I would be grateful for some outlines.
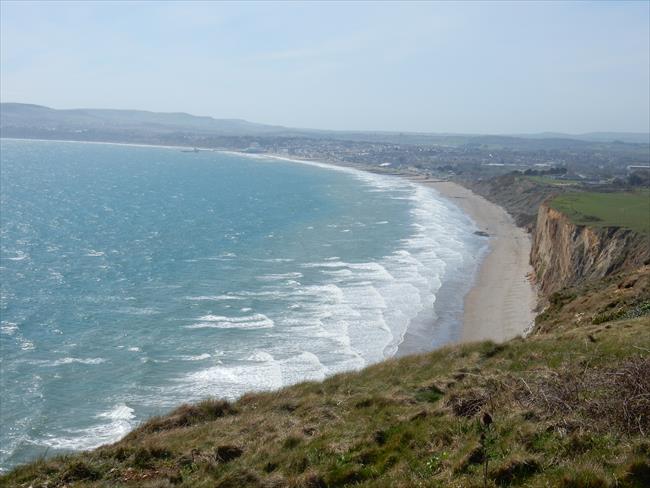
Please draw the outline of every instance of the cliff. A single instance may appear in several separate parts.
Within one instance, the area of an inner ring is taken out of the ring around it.
[[[566,215],[547,204],[543,204],[539,207],[531,254],[531,262],[536,271],[537,282],[543,295],[547,297],[552,293],[569,286],[573,286],[588,280],[595,280],[626,271],[632,271],[650,263],[650,248],[647,234],[620,227],[602,227],[577,224]]]

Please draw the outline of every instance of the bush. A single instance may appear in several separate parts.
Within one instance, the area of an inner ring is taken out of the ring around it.
[[[70,482],[88,480],[96,480],[100,478],[100,473],[93,467],[82,461],[74,461],[66,467],[61,478],[65,482]]]
[[[563,418],[565,422],[570,418],[591,430],[597,429],[644,435],[650,431],[650,357],[637,357],[607,368],[592,368],[581,373],[568,369],[556,371],[538,372],[525,383],[516,384],[519,391],[515,394],[517,400],[523,405],[534,408],[550,416]]]

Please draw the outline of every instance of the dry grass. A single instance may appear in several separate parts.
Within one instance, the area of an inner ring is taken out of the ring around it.
[[[522,405],[535,410],[547,418],[558,418],[580,423],[566,426],[571,429],[580,428],[594,430],[623,432],[628,434],[644,436],[650,432],[650,358],[641,356],[637,356],[611,367],[599,368],[585,368],[577,371],[573,368],[565,367],[558,370],[540,370],[518,377],[519,382],[514,385],[516,392],[515,397]]]
[[[599,281],[593,281],[577,286],[561,290],[551,295],[548,300],[548,307],[536,317],[536,332],[541,333],[563,330],[568,330],[591,324],[597,325],[614,321],[642,317],[650,317],[650,266],[644,266],[632,272],[611,276]]]
[[[213,399],[207,399],[195,405],[184,404],[165,416],[154,417],[129,434],[125,439],[133,439],[148,434],[191,426],[196,424],[203,423],[217,419],[227,415],[233,415],[237,412],[231,403],[223,400]]]

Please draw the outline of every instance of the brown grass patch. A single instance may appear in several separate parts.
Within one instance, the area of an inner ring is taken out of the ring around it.
[[[596,424],[607,430],[615,429],[631,434],[646,435],[650,430],[650,359],[643,357],[637,357],[608,368],[586,368],[581,371],[564,367],[556,370],[537,371],[527,379],[521,378],[517,386],[516,399],[524,406],[538,410],[551,417],[576,420],[588,423],[591,429]]]
[[[194,425],[218,419],[227,415],[233,415],[238,412],[228,401],[213,399],[207,399],[195,405],[184,404],[173,411],[168,415],[163,417],[154,417],[142,425],[127,436],[127,439],[132,439],[138,437],[143,434],[147,434],[175,429]]]
[[[460,393],[453,394],[448,401],[447,404],[456,416],[470,418],[478,414],[490,399],[490,395],[485,390],[476,388]]]

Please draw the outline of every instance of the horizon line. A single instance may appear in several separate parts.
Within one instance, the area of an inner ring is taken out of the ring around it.
[[[306,127],[298,127],[272,123],[258,122],[239,117],[216,117],[212,115],[200,115],[184,111],[157,111],[148,109],[132,108],[81,107],[69,108],[56,108],[51,106],[28,102],[0,101],[0,106],[8,104],[33,106],[56,111],[80,111],[87,110],[137,112],[166,115],[185,115],[198,118],[207,118],[219,121],[237,121],[274,128],[300,131],[346,133],[366,133],[404,135],[462,136],[476,137],[481,136],[492,136],[522,138],[529,136],[538,136],[551,135],[547,139],[568,138],[560,136],[573,136],[577,137],[602,134],[639,135],[650,136],[650,130],[621,131],[617,130],[602,130],[582,132],[565,132],[554,130],[544,130],[533,132],[504,132],[500,133],[492,132],[445,132],[377,129],[322,129]]]

